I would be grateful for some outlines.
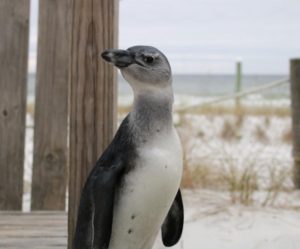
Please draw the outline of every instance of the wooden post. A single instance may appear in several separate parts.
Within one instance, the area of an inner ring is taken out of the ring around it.
[[[237,61],[236,64],[236,77],[235,88],[235,92],[238,93],[241,91],[242,81],[242,63],[241,61]],[[236,109],[239,110],[240,110],[240,97],[237,97],[235,102]]]
[[[32,199],[31,206],[32,210],[65,210],[65,198],[67,178],[67,153],[68,87],[69,60],[70,46],[70,0],[44,0],[39,2],[39,33],[38,46],[37,69],[37,79],[35,109],[34,155],[33,166],[32,193]]]
[[[300,189],[300,59],[292,59],[290,62],[290,71],[291,93],[291,97],[292,119],[293,142],[294,173],[294,184],[297,189]]]
[[[25,132],[26,99],[27,77],[27,68],[29,33],[29,0],[1,0],[0,3],[0,210],[20,210],[22,207],[23,183],[24,152]]]
[[[71,77],[70,82],[71,86],[70,115],[70,168],[69,191],[68,247],[72,249],[72,243],[81,191],[84,183],[90,171],[94,165],[97,159],[111,140],[116,127],[116,70],[101,59],[100,54],[104,49],[117,47],[118,19],[118,0],[104,0],[100,1],[96,0],[73,0],[72,13],[72,35],[71,42],[72,46],[71,59]]]

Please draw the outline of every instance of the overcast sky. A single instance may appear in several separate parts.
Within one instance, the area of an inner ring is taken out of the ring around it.
[[[245,74],[288,74],[288,60],[293,57],[300,57],[300,0],[164,0],[121,0],[120,5],[119,47],[124,48],[139,44],[155,46],[162,50],[168,57],[175,73],[202,73],[206,74],[225,73],[234,73],[234,64],[236,60],[242,60]],[[34,67],[35,63],[37,32],[37,0],[32,0],[32,6],[30,48],[30,72]]]

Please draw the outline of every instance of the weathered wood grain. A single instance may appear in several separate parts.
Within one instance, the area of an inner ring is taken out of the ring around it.
[[[111,140],[116,126],[116,72],[114,68],[100,59],[100,53],[105,49],[117,46],[118,20],[118,0],[88,0],[84,1],[78,0],[72,0],[72,30],[71,75],[70,140],[70,171],[69,194],[69,218],[68,222],[69,236],[68,246],[71,248],[81,190],[88,174],[99,156]]]
[[[68,81],[69,67],[70,45],[70,0],[46,0],[39,3],[39,32],[38,45],[37,68],[37,79],[35,109],[34,153],[33,168],[32,191],[32,199],[31,206],[32,210],[65,210],[65,199],[67,176],[67,165],[68,99]]]
[[[0,248],[19,249],[65,249],[67,246],[67,214],[63,212],[34,212],[30,213],[12,212],[0,212]]]
[[[28,51],[29,29],[29,0],[1,0],[0,3],[0,93],[0,210],[20,210],[22,206],[23,182],[24,145],[25,135],[26,90],[27,82],[27,65]]]
[[[293,146],[294,168],[294,183],[296,188],[300,190],[300,59],[293,59],[290,63],[290,71],[291,93],[291,97],[292,119],[293,141]]]

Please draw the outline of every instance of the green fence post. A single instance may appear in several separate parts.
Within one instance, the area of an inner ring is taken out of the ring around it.
[[[242,85],[242,63],[239,59],[236,63],[236,75],[235,88],[235,92],[238,93],[241,91]],[[236,97],[235,102],[236,109],[239,110],[240,108],[240,97]]]

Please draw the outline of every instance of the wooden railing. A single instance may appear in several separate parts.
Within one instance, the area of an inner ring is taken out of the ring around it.
[[[34,145],[31,210],[65,210],[66,193],[69,179],[69,240],[71,244],[78,204],[82,186],[90,170],[99,156],[112,138],[116,125],[116,70],[99,59],[100,52],[107,48],[117,47],[118,27],[118,0],[44,0],[39,2],[38,46],[36,76],[35,116],[34,125]],[[26,102],[30,4],[30,0],[0,0],[0,7],[0,188],[0,210],[22,210],[24,153],[25,143],[25,122]]]

